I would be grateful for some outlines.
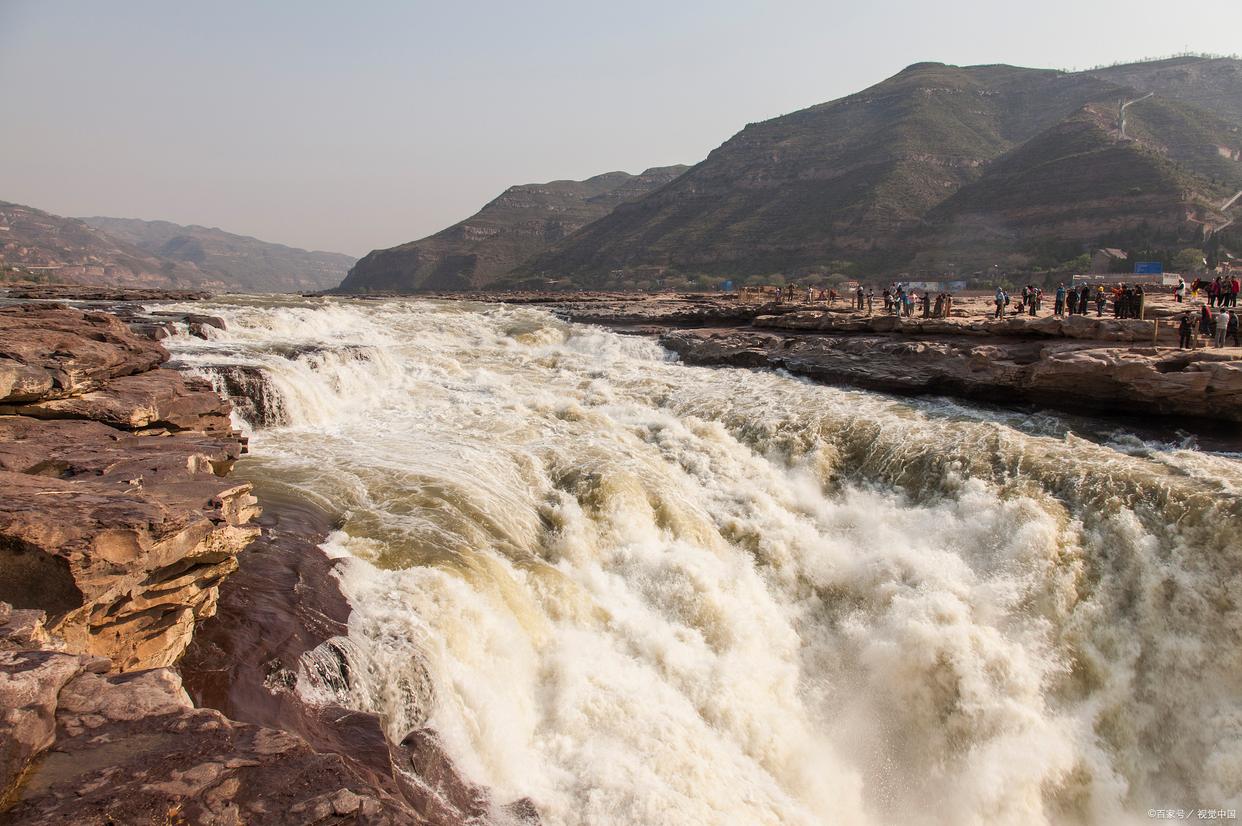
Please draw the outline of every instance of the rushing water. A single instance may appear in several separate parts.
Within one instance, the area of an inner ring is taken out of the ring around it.
[[[823,387],[774,373],[683,367],[652,341],[561,322],[539,309],[425,302],[241,299],[211,307],[230,327],[209,341],[178,337],[169,343],[179,359],[217,379],[240,376],[266,398],[250,415],[254,456],[239,469],[263,484],[289,485],[343,517],[328,552],[346,556],[341,585],[354,608],[349,631],[354,680],[338,700],[384,714],[395,738],[425,722],[438,730],[463,771],[504,800],[530,795],[548,824],[1009,824],[1150,822],[1147,809],[1242,808],[1242,460],[1180,439],[1162,445],[1091,423]]]

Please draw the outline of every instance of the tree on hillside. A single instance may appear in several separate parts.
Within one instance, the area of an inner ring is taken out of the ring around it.
[[[1182,273],[1202,270],[1204,266],[1204,255],[1203,251],[1197,248],[1185,248],[1175,254],[1172,260],[1171,265],[1174,272]]]

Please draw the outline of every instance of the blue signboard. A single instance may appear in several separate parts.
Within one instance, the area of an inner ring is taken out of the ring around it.
[[[1156,262],[1135,262],[1134,274],[1162,274],[1164,271],[1162,262],[1154,261]]]

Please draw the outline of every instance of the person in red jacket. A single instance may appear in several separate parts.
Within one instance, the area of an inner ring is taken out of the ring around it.
[[[1229,306],[1236,308],[1240,285],[1239,277],[1235,275],[1230,279]]]

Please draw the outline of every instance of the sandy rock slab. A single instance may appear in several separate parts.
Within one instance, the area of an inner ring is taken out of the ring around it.
[[[136,432],[165,431],[196,431],[214,433],[231,433],[230,404],[220,397],[205,380],[185,376],[175,371],[161,369],[105,381],[98,389],[67,397],[42,399],[24,404],[0,404],[0,414],[18,415],[41,419],[85,419]]]
[[[1003,403],[1032,403],[1062,409],[1069,407],[1125,415],[1164,415],[1242,422],[1242,349],[1184,350],[1165,347],[1109,346],[1094,342],[988,339],[964,337],[919,338],[887,335],[782,334],[768,330],[675,330],[662,335],[661,342],[689,364],[777,368],[824,381],[899,393],[952,395]]]
[[[21,748],[2,755],[6,782],[16,773],[21,786],[9,787],[12,806],[0,817],[13,824],[74,824],[80,826],[123,824],[411,824],[424,822],[390,794],[369,785],[338,755],[315,753],[302,739],[277,730],[231,721],[215,710],[194,708],[174,670],[158,669],[120,675],[103,674],[88,658],[43,652],[0,655],[0,693],[8,688],[21,704],[0,719],[0,730]]]
[[[189,643],[195,622],[214,613],[217,584],[236,567],[235,557],[259,532],[247,523],[257,510],[248,483],[231,482],[210,472],[184,473],[165,483],[152,477],[119,478],[110,476],[79,480],[0,471],[0,599],[19,608],[45,610],[49,615],[48,628],[75,651],[109,657],[118,671],[172,664]]]
[[[108,657],[120,671],[172,664],[189,643],[195,622],[213,614],[218,583],[236,567],[235,556],[259,533],[251,521],[258,511],[250,484],[225,478],[241,451],[240,440],[197,433],[141,437],[96,422],[68,420],[45,421],[19,416],[0,416],[0,599],[20,608],[47,612],[47,629],[77,652]]]
[[[60,398],[97,389],[110,379],[149,371],[168,360],[168,354],[154,342],[136,335],[115,315],[98,312],[83,312],[56,305],[16,305],[0,308],[0,403],[10,404]]]

